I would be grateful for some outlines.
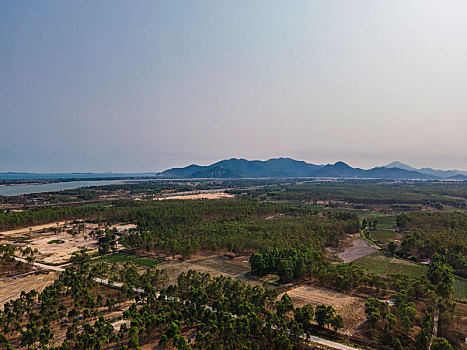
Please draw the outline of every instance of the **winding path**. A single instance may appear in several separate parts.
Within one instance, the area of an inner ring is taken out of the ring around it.
[[[439,314],[439,308],[437,307],[434,317],[433,326],[432,336],[430,341],[429,350],[430,348],[431,350],[434,339],[437,337],[438,330]]]

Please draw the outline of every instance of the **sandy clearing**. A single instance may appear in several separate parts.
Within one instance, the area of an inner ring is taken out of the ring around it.
[[[98,246],[97,240],[91,237],[90,234],[99,225],[95,224],[84,223],[83,231],[79,233],[76,225],[68,224],[68,225],[63,222],[59,222],[51,224],[35,226],[32,227],[9,231],[0,234],[0,239],[13,245],[23,247],[27,246],[40,251],[36,258],[46,263],[62,263],[67,261],[71,257],[72,253],[84,247],[88,248],[91,252],[97,250]],[[48,244],[52,241],[62,241],[62,243]],[[69,230],[75,230],[74,236],[68,233]]]
[[[60,222],[57,222],[46,224],[17,229],[13,230],[5,231],[0,231],[0,236],[5,236],[3,237],[14,235],[25,233],[33,232],[56,227],[65,225],[67,223],[64,221]]]
[[[368,255],[376,251],[376,248],[368,244],[365,240],[359,238],[352,242],[352,246],[348,248],[343,252],[338,254],[338,257],[344,261],[344,263],[347,263]]]
[[[74,237],[64,232],[56,233],[49,232],[40,234],[38,237],[31,237],[27,245],[33,249],[38,249],[39,253],[38,259],[43,261],[45,263],[62,263],[68,261],[73,252],[77,251],[83,247],[89,248],[91,252],[98,250],[98,244],[96,240],[83,234],[78,234]],[[65,243],[57,244],[49,244],[50,241],[62,241]]]
[[[115,229],[114,228],[120,231],[124,231],[132,229],[137,228],[137,225],[133,224],[114,224],[116,225],[112,225],[108,228],[113,229]]]
[[[168,196],[160,198],[153,198],[156,200],[161,200],[180,199],[192,200],[201,199],[217,199],[228,198],[232,198],[235,196],[233,195],[222,192],[217,192],[219,193],[206,193],[194,194],[186,195]]]
[[[96,251],[98,247],[98,244],[96,240],[90,238],[86,239],[83,235],[78,235],[73,238],[69,235],[65,233],[45,234],[39,239],[33,241],[28,245],[33,249],[37,248],[44,257],[43,261],[46,263],[57,263],[66,262],[71,257],[72,253],[83,247],[90,249],[92,251]],[[49,242],[54,240],[60,240],[65,243],[60,244],[49,244]]]
[[[319,304],[331,305],[335,308],[336,312],[342,316],[344,320],[344,329],[341,331],[346,335],[352,335],[361,323],[365,321],[364,307],[365,299],[360,297],[350,296],[346,294],[327,289],[315,287],[310,285],[302,285],[302,286],[294,288],[288,291],[287,292],[296,307],[311,304],[314,308]]]

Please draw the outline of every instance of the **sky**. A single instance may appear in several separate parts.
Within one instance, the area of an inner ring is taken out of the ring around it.
[[[0,171],[55,172],[150,172],[193,163],[204,165],[226,158],[265,159],[284,156],[319,164],[333,163],[342,160],[353,166],[368,168],[399,160],[418,167],[467,169],[467,0],[389,0],[225,1],[221,0],[51,1],[1,0],[0,5]]]

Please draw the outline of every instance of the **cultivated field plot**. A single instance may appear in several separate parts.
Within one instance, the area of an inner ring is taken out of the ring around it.
[[[459,300],[467,300],[467,279],[455,275],[454,280],[454,296],[453,294],[454,299]]]
[[[382,276],[387,276],[391,274],[404,274],[414,278],[426,274],[428,267],[423,265],[416,264],[412,262],[400,259],[394,258],[390,258],[386,256],[380,252],[376,252],[369,255],[361,258],[354,261],[354,263],[365,268],[368,272]]]
[[[329,289],[319,288],[309,285],[305,285],[292,289],[287,292],[293,302],[295,307],[311,304],[315,307],[319,304],[331,305],[335,308],[336,312],[342,316],[344,320],[344,328],[341,332],[347,335],[353,335],[360,324],[362,324],[365,319],[364,308],[365,299],[340,293]]]
[[[399,234],[391,230],[377,230],[373,231],[370,231],[369,236],[370,234],[371,239],[375,241],[387,242],[391,242],[399,238],[400,236]]]
[[[54,272],[43,272],[45,273],[33,274],[29,274],[23,277],[3,279],[5,280],[0,281],[0,307],[2,307],[4,303],[12,299],[17,299],[20,295],[22,290],[23,291],[27,292],[34,289],[39,292],[40,292],[47,286],[53,283],[56,278],[58,278],[58,273]]]
[[[103,256],[94,260],[98,261],[102,261],[107,262],[113,264],[123,264],[127,262],[133,262],[136,266],[141,267],[153,267],[163,262],[163,260],[151,257],[141,256],[136,253],[132,252],[120,252],[110,255]]]
[[[354,241],[351,247],[347,248],[344,252],[338,254],[338,257],[344,261],[344,263],[347,263],[368,255],[375,252],[377,249],[369,244],[364,240],[359,238]]]
[[[394,229],[394,228],[396,224],[396,216],[392,215],[387,215],[375,213],[371,213],[367,215],[364,216],[368,219],[372,221],[377,221],[377,228],[384,229]]]
[[[211,256],[182,262],[172,262],[161,264],[159,268],[164,269],[167,271],[169,279],[169,284],[176,283],[178,275],[183,272],[186,272],[191,269],[203,273],[209,273],[214,277],[222,275],[243,281],[255,284],[262,284],[262,282],[248,275],[250,269],[238,262],[246,259],[246,257],[232,258],[220,255]]]

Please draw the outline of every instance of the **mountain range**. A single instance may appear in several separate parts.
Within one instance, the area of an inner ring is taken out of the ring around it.
[[[341,161],[334,164],[320,165],[313,164],[288,158],[276,158],[263,161],[232,158],[227,160],[220,161],[207,166],[202,166],[194,164],[181,168],[174,168],[158,173],[157,177],[172,178],[276,178],[299,177],[328,178],[362,178],[385,179],[434,179],[467,180],[467,172],[455,170],[437,170],[429,168],[416,169],[406,164],[399,162],[393,162],[385,166],[368,169],[354,168]]]

